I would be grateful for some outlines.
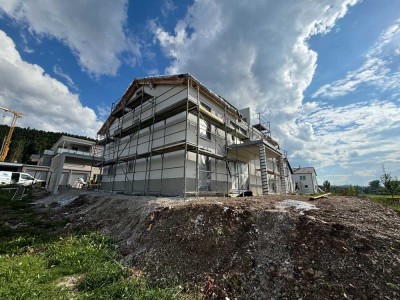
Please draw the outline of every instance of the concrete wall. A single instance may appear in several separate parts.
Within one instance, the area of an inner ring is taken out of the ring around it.
[[[68,185],[73,185],[77,178],[82,178],[86,181],[89,181],[96,174],[101,174],[101,168],[91,166],[92,161],[89,159],[80,158],[69,156],[66,154],[61,154],[57,155],[52,159],[46,181],[46,186],[48,190],[52,193],[57,193],[60,186],[61,187],[65,187]]]
[[[65,160],[65,155],[56,155],[52,160],[50,167],[50,174],[46,184],[47,188],[51,193],[56,194],[58,191],[59,184],[62,176],[64,162]]]
[[[49,166],[51,165],[51,161],[53,157],[53,155],[47,155],[45,154],[39,159],[38,164],[40,166]]]

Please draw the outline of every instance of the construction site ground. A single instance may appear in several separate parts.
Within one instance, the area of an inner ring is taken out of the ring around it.
[[[296,195],[237,198],[214,198],[196,199],[141,197],[75,190],[68,190],[61,194],[36,200],[36,207],[45,213],[46,218],[67,220],[65,230],[84,228],[95,230],[112,237],[122,255],[121,262],[146,277],[152,283],[164,285],[180,285],[185,292],[206,299],[400,299],[400,215],[395,211],[362,198],[330,196],[309,202],[309,197]]]

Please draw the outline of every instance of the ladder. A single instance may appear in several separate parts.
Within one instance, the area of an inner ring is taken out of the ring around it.
[[[267,195],[269,192],[269,186],[267,170],[267,166],[266,157],[265,148],[263,144],[262,144],[260,145],[259,146],[259,151],[260,167],[261,175],[262,187],[263,195]]]
[[[278,168],[280,175],[281,194],[282,195],[287,195],[286,182],[286,169],[284,166],[284,158],[282,155],[278,160]]]
[[[24,186],[19,186],[14,194],[14,195],[11,200],[13,201],[14,200],[22,200],[23,196],[24,196],[25,188]]]

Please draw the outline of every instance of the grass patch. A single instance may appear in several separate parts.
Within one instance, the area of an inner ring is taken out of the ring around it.
[[[178,288],[163,288],[151,286],[141,277],[132,277],[129,271],[118,263],[119,255],[110,239],[97,233],[65,233],[62,229],[66,223],[61,221],[47,221],[33,209],[28,201],[10,201],[11,196],[0,189],[0,299],[145,299],[185,299]]]
[[[395,195],[393,200],[391,197],[392,196],[384,195],[369,195],[369,194],[365,196],[370,200],[374,202],[388,207],[396,211],[400,212],[400,195]]]
[[[12,195],[6,191],[0,189],[0,255],[9,253],[14,254],[24,253],[29,248],[33,248],[41,246],[42,244],[50,242],[58,238],[59,230],[67,223],[64,221],[50,221],[40,218],[35,210],[33,209],[29,199],[18,201],[11,201]]]

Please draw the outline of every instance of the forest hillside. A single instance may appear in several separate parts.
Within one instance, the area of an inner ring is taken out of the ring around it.
[[[42,154],[45,149],[50,149],[53,144],[63,135],[68,136],[90,140],[95,140],[86,137],[59,132],[50,132],[29,128],[25,128],[15,127],[6,161],[9,162],[29,163],[29,157],[33,154]],[[0,145],[2,144],[8,132],[10,127],[6,125],[0,125]]]

